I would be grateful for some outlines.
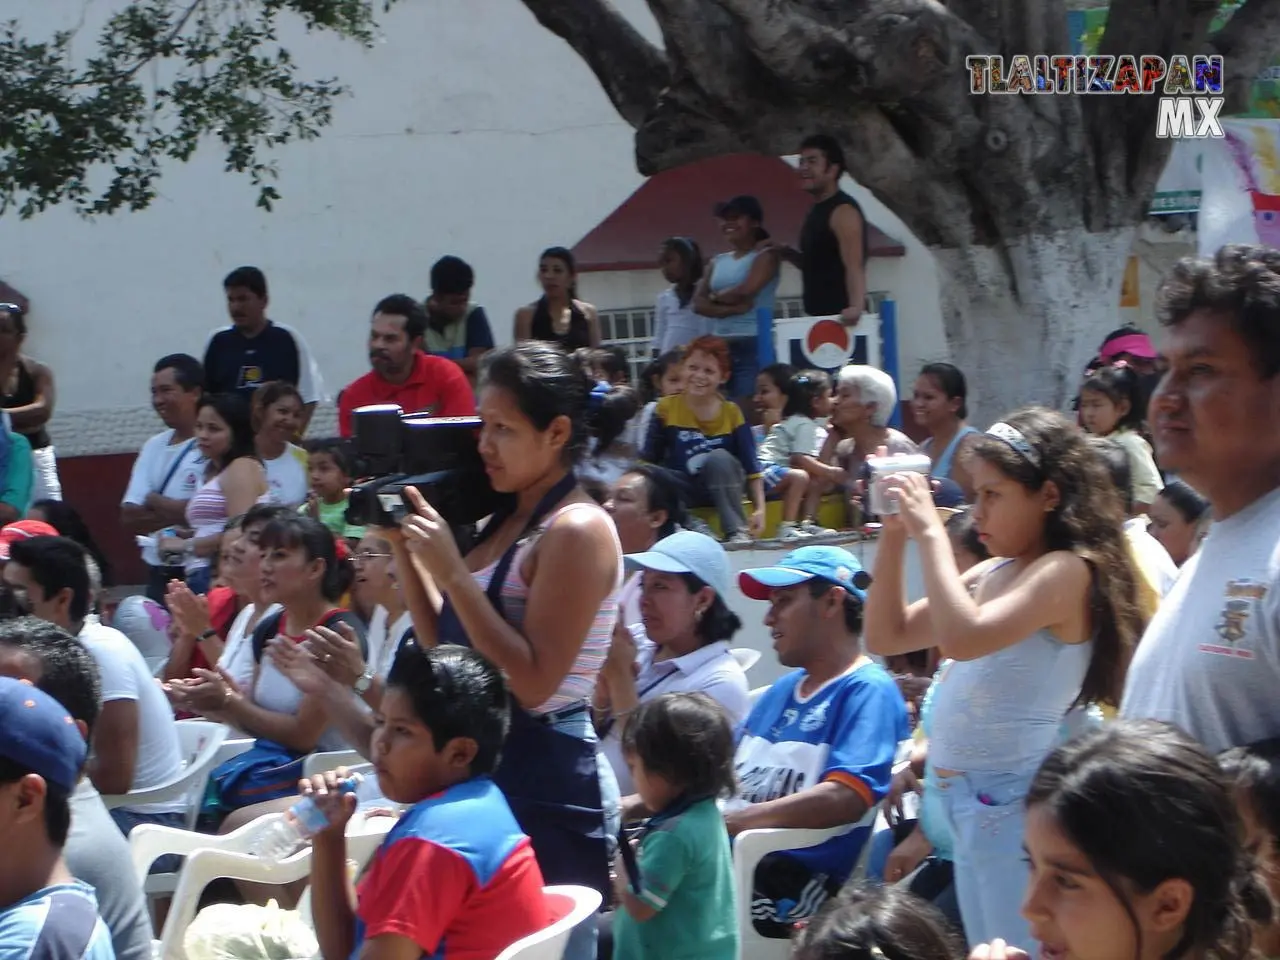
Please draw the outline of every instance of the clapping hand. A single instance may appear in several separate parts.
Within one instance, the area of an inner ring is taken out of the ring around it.
[[[194,638],[199,638],[211,628],[207,597],[196,595],[184,582],[174,580],[169,583],[166,593],[167,606],[174,621],[183,636]]]

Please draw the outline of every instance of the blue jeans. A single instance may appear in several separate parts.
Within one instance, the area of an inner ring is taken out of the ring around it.
[[[1011,945],[1032,953],[1034,946],[1027,921],[1019,913],[1029,880],[1029,869],[1023,859],[1022,845],[1025,820],[1025,797],[1035,771],[1012,773],[970,773],[938,778],[937,787],[954,840],[955,889],[969,947],[1001,938]]]
[[[610,859],[616,854],[616,842],[621,827],[620,790],[610,763],[602,750],[597,750],[597,765],[605,823],[606,836],[610,839]],[[598,940],[597,918],[593,917],[572,930],[565,947],[562,960],[595,960]],[[584,712],[561,719],[554,726],[558,731],[590,741],[598,741],[589,713]]]
[[[727,339],[732,369],[730,378],[725,387],[725,394],[731,401],[754,395],[756,378],[759,372],[757,337],[736,337]]]
[[[153,824],[185,830],[187,826],[186,814],[179,812],[147,814],[120,808],[111,808],[109,812],[113,820],[127,839],[133,828],[143,824]],[[182,857],[170,854],[156,858],[148,873],[174,873],[181,869]]]

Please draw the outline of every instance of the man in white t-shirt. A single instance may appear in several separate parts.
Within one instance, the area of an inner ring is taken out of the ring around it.
[[[201,483],[206,463],[194,440],[194,427],[204,379],[203,366],[194,358],[183,353],[162,357],[155,365],[151,383],[151,404],[167,429],[147,439],[134,463],[121,506],[121,523],[132,533],[159,538],[159,532],[168,526],[186,526],[185,507]],[[165,566],[153,543],[142,548],[142,556],[149,569],[146,596],[163,604],[168,580],[182,578],[182,568]]]
[[[93,734],[92,757],[87,767],[88,777],[103,796],[111,796],[154,787],[178,777],[182,769],[182,757],[173,713],[160,686],[154,680],[141,654],[125,636],[89,617],[91,589],[86,552],[69,538],[45,536],[11,543],[3,575],[18,608],[59,626],[80,639],[97,664],[101,680],[101,713]],[[138,822],[183,827],[185,803],[180,800],[115,808],[110,814],[126,836]]]
[[[1280,250],[1231,244],[1211,260],[1184,259],[1178,263],[1159,289],[1158,315],[1165,328],[1161,352],[1165,371],[1151,400],[1149,416],[1159,463],[1187,481],[1210,501],[1214,523],[1197,553],[1187,562],[1145,632],[1128,673],[1121,716],[1165,720],[1184,728],[1214,753],[1280,735],[1276,690],[1280,688],[1280,429]]]

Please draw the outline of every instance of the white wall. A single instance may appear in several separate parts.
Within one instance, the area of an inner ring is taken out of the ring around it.
[[[271,288],[271,317],[301,328],[319,358],[331,392],[365,371],[364,332],[370,307],[383,295],[399,291],[426,295],[430,263],[447,252],[463,256],[478,270],[477,298],[489,308],[499,339],[509,339],[514,308],[534,297],[537,254],[545,245],[574,243],[638,186],[631,130],[615,113],[589,71],[564,43],[541,28],[519,0],[430,0],[398,4],[382,18],[385,36],[372,50],[290,29],[281,34],[310,76],[337,75],[353,89],[320,140],[278,151],[283,197],[272,214],[258,210],[249,181],[224,172],[214,143],[187,165],[170,164],[151,210],[87,222],[56,208],[29,221],[6,218],[0,231],[0,276],[32,299],[30,352],[54,366],[60,399],[52,430],[62,455],[133,450],[157,425],[146,404],[149,367],[160,355],[177,350],[199,353],[209,330],[225,320],[220,279],[233,267],[250,263],[265,269]],[[19,19],[24,34],[32,39],[83,22],[75,53],[86,56],[98,26],[122,0],[0,0],[0,20]],[[657,33],[643,0],[614,0],[651,37]]]

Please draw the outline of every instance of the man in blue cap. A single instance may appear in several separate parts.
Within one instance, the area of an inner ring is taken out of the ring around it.
[[[0,676],[0,843],[6,852],[4,871],[0,871],[0,956],[56,957],[60,960],[115,960],[109,932],[100,918],[92,889],[72,877],[61,856],[70,825],[69,797],[78,782],[88,749],[79,727],[61,704],[25,681]]]
[[[738,583],[746,597],[770,602],[764,622],[770,628],[779,662],[795,669],[777,681],[762,695],[741,727],[735,761],[740,793],[726,808],[726,824],[731,835],[762,828],[826,829],[859,822],[888,792],[897,745],[910,736],[905,703],[891,675],[862,653],[863,606],[871,579],[851,553],[833,545],[804,546],[786,554],[776,566],[742,571]],[[761,860],[751,890],[753,923],[760,935],[788,938],[796,922],[811,916],[848,878],[870,833],[868,824],[812,848],[771,854]]]

